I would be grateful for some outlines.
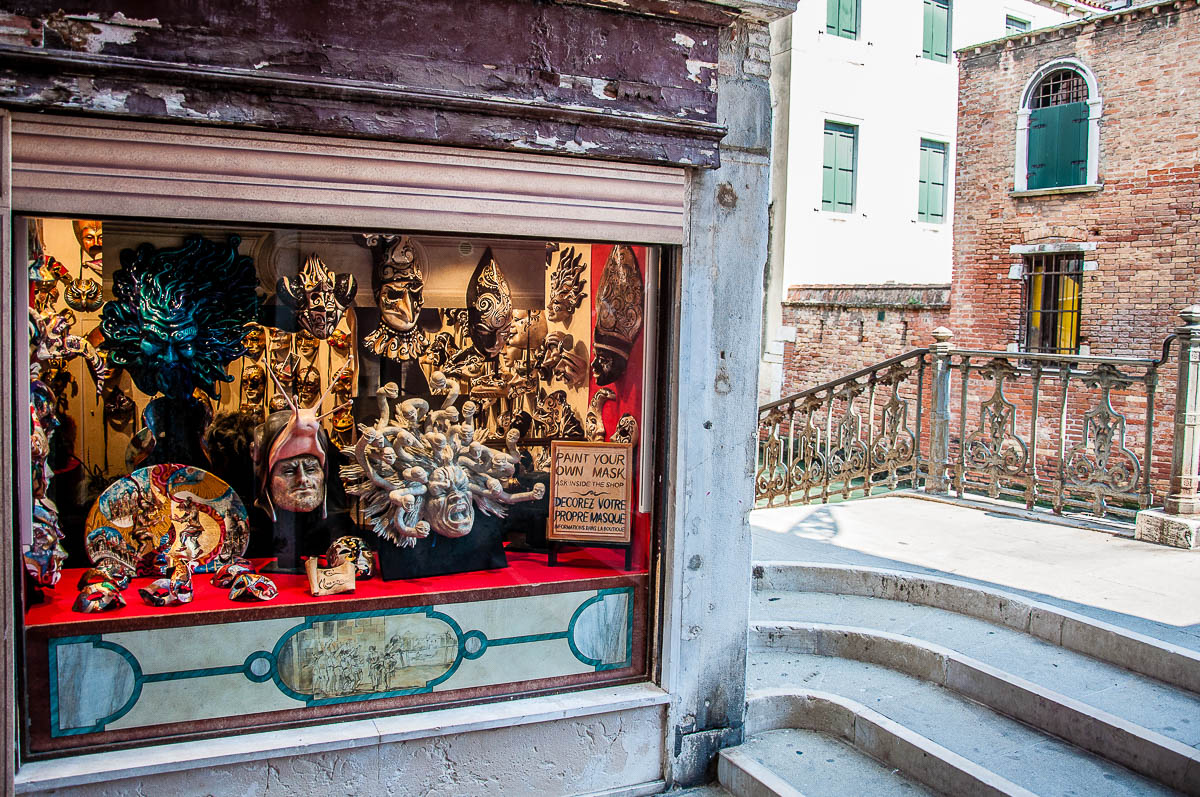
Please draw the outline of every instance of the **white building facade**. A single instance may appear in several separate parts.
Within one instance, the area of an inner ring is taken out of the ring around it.
[[[955,50],[1015,33],[1056,25],[1099,9],[1069,0],[807,0],[774,34],[772,85],[777,124],[774,134],[773,236],[765,302],[764,367],[778,346],[780,306],[790,284],[948,283],[951,273],[951,232],[958,80]],[[770,395],[772,378],[764,368],[764,395]]]

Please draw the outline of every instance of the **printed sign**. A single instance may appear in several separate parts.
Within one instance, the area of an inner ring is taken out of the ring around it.
[[[632,501],[632,445],[623,443],[552,441],[551,448],[550,512],[547,536],[549,540],[584,542],[630,543],[634,507]]]

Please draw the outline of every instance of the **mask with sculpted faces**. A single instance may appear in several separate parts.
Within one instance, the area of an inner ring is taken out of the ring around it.
[[[246,357],[255,360],[260,358],[265,348],[265,335],[262,327],[257,325],[253,325],[246,334],[243,340],[246,350]]]
[[[483,254],[471,278],[466,297],[469,330],[475,350],[487,357],[495,357],[506,345],[514,316],[510,289],[506,279],[489,247]]]
[[[471,498],[468,477],[463,468],[457,465],[447,465],[435,469],[429,477],[426,506],[426,515],[433,530],[447,537],[460,537],[470,533],[474,523],[474,505]]]
[[[307,360],[312,360],[318,350],[318,341],[316,337],[309,332],[302,329],[296,333],[295,339],[296,351]]]
[[[580,306],[587,295],[584,291],[586,283],[582,276],[587,267],[580,254],[573,247],[569,247],[560,254],[557,268],[551,274],[550,294],[547,306],[547,319],[552,322],[570,324],[574,313]]]
[[[305,454],[277,462],[270,472],[270,495],[275,506],[292,512],[301,513],[312,512],[321,506],[325,497],[325,481],[324,468],[316,455]]]
[[[282,302],[294,310],[297,324],[317,339],[326,339],[333,332],[346,310],[352,303],[357,291],[357,282],[351,274],[335,274],[314,254],[310,254],[295,280],[285,277],[277,281],[277,292]]]
[[[574,344],[573,336],[560,330],[555,330],[548,334],[537,351],[535,357],[537,370],[543,382],[550,382],[563,356],[564,352],[571,349]]]
[[[311,366],[301,374],[298,387],[298,398],[301,406],[311,408],[320,397],[322,388],[320,372],[314,367]]]

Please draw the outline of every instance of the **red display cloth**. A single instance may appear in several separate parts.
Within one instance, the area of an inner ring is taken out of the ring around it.
[[[619,549],[585,549],[563,548],[556,567],[548,567],[545,554],[507,552],[509,567],[495,570],[479,571],[420,579],[385,581],[378,577],[358,581],[354,592],[318,597],[309,595],[307,577],[302,574],[267,574],[278,588],[279,596],[268,602],[240,602],[228,600],[228,590],[211,586],[212,573],[193,575],[194,599],[189,604],[167,607],[153,607],[144,603],[136,590],[151,583],[151,578],[135,578],[123,593],[127,604],[124,608],[93,614],[72,611],[77,595],[76,585],[84,568],[67,568],[55,589],[45,590],[46,602],[32,606],[25,616],[26,627],[65,623],[86,623],[97,620],[168,615],[177,616],[207,612],[259,608],[267,606],[313,605],[322,607],[320,613],[335,612],[338,601],[464,591],[515,586],[564,582],[614,575],[644,573],[646,569],[623,571],[624,551]],[[256,560],[258,566],[271,560]]]

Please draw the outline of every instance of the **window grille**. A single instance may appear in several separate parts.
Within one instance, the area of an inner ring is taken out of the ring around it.
[[[1059,354],[1077,354],[1079,349],[1079,336],[1082,300],[1082,280],[1083,262],[1081,253],[1043,254],[1026,256],[1023,287],[1024,338],[1022,347],[1023,351]]]
[[[1031,101],[1030,109],[1037,109],[1086,101],[1088,97],[1087,85],[1082,75],[1072,69],[1060,69],[1049,74],[1038,84]]]

